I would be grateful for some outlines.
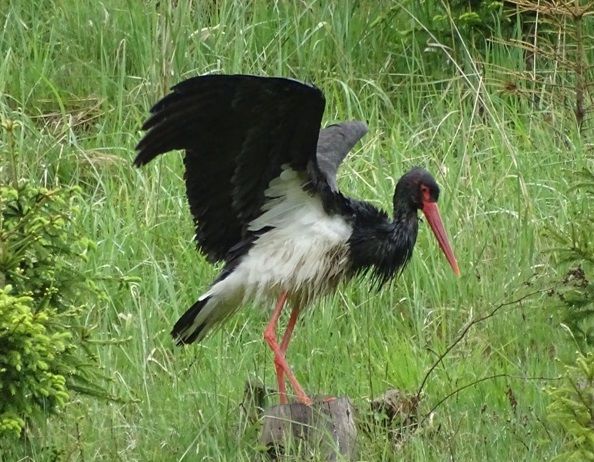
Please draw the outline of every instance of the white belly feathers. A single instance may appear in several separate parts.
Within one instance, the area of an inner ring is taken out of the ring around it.
[[[314,295],[324,292],[340,280],[346,269],[348,248],[347,243],[352,231],[352,226],[339,216],[328,216],[325,212],[320,198],[309,194],[302,189],[303,179],[293,170],[285,166],[280,176],[272,181],[265,193],[268,200],[261,215],[250,223],[249,230],[256,232],[271,227],[259,237],[238,266],[227,278],[213,286],[209,292],[222,295],[222,291],[235,293],[233,298],[249,299],[278,294],[283,290],[288,291],[291,297],[301,303],[306,303]]]

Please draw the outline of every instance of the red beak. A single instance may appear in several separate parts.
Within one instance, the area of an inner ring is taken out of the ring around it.
[[[459,277],[460,271],[456,259],[450,245],[440,216],[438,207],[436,202],[424,201],[422,210],[430,226],[438,241],[440,247],[444,253],[455,274]]]

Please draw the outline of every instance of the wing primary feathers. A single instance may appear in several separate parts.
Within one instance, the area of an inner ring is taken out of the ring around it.
[[[249,222],[258,216],[266,199],[265,192],[271,180],[280,174],[282,165],[289,164],[294,170],[306,172],[310,165],[317,166],[316,151],[325,101],[322,92],[315,87],[295,80],[275,77],[270,78],[245,75],[206,75],[188,79],[174,86],[171,92],[153,106],[150,116],[143,126],[146,133],[137,146],[136,166],[145,165],[159,155],[174,150],[185,150],[185,178],[187,195],[196,226],[196,239],[200,248],[210,261],[225,260],[230,249],[247,238]]]

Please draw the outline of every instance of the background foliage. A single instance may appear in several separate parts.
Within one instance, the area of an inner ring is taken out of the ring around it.
[[[565,375],[561,383],[557,386],[552,387],[549,391],[552,397],[552,402],[549,408],[550,418],[560,424],[567,436],[567,440],[565,444],[565,450],[556,456],[554,460],[565,461],[582,461],[594,459],[594,366],[594,357],[591,352],[585,355],[578,353],[575,365],[567,366]]]
[[[3,346],[0,356],[0,389],[4,395],[0,405],[0,437],[10,434],[19,436],[25,425],[25,418],[32,418],[41,410],[49,413],[67,400],[68,394],[59,358],[65,352],[71,336],[65,331],[48,335],[48,323],[55,313],[45,310],[35,314],[31,306],[32,299],[24,296],[18,297],[10,295],[11,287],[7,286],[0,291],[0,325],[2,329],[0,337]]]
[[[95,284],[96,275],[88,275],[84,267],[90,242],[77,233],[74,222],[80,210],[77,204],[81,199],[79,188],[67,187],[50,190],[34,185],[29,181],[17,186],[0,186],[0,272],[2,307],[0,318],[0,387],[3,397],[0,406],[3,424],[0,428],[0,437],[7,433],[20,434],[26,424],[41,415],[53,413],[58,406],[64,404],[71,390],[105,398],[106,392],[99,386],[103,377],[96,371],[99,366],[94,349],[89,343],[91,327],[88,316],[89,304],[85,304],[89,297],[105,297]]]

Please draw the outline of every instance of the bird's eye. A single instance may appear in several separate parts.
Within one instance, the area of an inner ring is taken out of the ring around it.
[[[431,195],[429,187],[423,184],[421,184],[420,189],[422,194],[423,200],[424,201],[431,201]]]

